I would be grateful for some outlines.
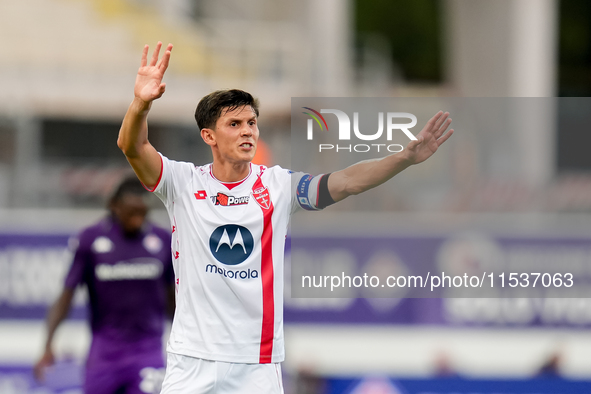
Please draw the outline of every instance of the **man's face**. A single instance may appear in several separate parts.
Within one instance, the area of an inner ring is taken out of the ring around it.
[[[137,233],[143,225],[148,211],[148,207],[142,196],[129,193],[124,195],[116,202],[115,202],[112,208],[115,215],[126,233],[130,234]]]
[[[237,164],[251,162],[255,155],[259,133],[256,115],[251,106],[243,106],[230,111],[223,109],[220,117],[217,121],[212,135],[222,160]]]

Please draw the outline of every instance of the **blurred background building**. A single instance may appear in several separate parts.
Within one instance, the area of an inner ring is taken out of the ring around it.
[[[133,95],[133,85],[143,44],[153,47],[158,40],[174,44],[165,95],[155,103],[149,119],[151,142],[168,157],[203,164],[212,160],[207,146],[201,141],[193,116],[198,99],[216,89],[236,87],[250,91],[261,100],[260,134],[268,147],[265,164],[291,168],[291,97],[429,97],[430,102],[446,104],[446,97],[525,98],[521,103],[536,103],[536,97],[549,98],[518,123],[506,123],[502,130],[479,127],[460,130],[432,163],[385,185],[382,193],[369,194],[362,221],[350,211],[358,209],[358,198],[338,205],[311,220],[310,228],[322,233],[322,222],[340,218],[347,237],[360,237],[360,228],[370,232],[384,209],[420,241],[435,234],[442,244],[469,232],[493,241],[512,235],[549,238],[566,255],[590,255],[585,242],[591,239],[591,157],[588,153],[591,94],[591,3],[585,0],[249,0],[0,0],[0,34],[5,38],[0,55],[0,215],[0,393],[26,392],[27,382],[9,377],[24,373],[42,350],[42,320],[46,306],[57,296],[68,261],[66,238],[104,214],[105,196],[131,170],[116,144],[119,125]],[[476,378],[530,378],[547,362],[563,376],[591,381],[590,336],[591,317],[557,319],[550,325],[539,319],[519,325],[502,317],[457,321],[460,311],[488,311],[503,308],[494,303],[467,306],[459,303],[391,305],[377,301],[354,306],[348,300],[301,300],[286,298],[287,345],[286,392],[351,392],[327,387],[323,376],[360,377],[372,372],[390,376],[428,378],[451,373]],[[77,361],[82,357],[89,340],[82,320],[75,320],[61,331],[60,353]],[[587,303],[556,305],[582,317]],[[410,316],[440,314],[442,319],[397,318],[400,307]],[[169,225],[158,201],[154,201],[156,221]],[[383,385],[377,379],[358,392]],[[332,172],[342,166],[339,160],[330,163]],[[573,239],[581,242],[574,251],[569,249]],[[333,321],[317,317],[330,311]],[[392,238],[408,236],[403,229]]]

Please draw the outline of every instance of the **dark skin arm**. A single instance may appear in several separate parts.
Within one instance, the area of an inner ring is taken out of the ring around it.
[[[54,363],[54,357],[52,347],[52,342],[57,329],[61,323],[67,316],[71,307],[74,294],[74,289],[64,288],[59,297],[50,309],[46,319],[46,329],[47,335],[44,353],[38,362],[34,365],[34,374],[37,380],[43,380],[45,371],[46,368]]]
[[[166,311],[171,320],[174,316],[176,306],[175,297],[175,285],[171,285],[166,288],[166,296],[167,306]]]

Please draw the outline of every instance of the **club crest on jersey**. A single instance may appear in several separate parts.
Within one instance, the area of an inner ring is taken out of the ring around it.
[[[212,196],[212,201],[215,205],[228,206],[241,205],[248,204],[250,197],[249,195],[239,197],[229,196],[223,193],[218,192],[216,196]]]
[[[245,227],[233,224],[217,227],[210,236],[209,244],[212,255],[220,262],[227,265],[236,265],[242,263],[249,257],[253,250],[254,246],[254,241],[251,232]]]
[[[254,198],[258,205],[262,208],[266,210],[270,209],[270,204],[271,204],[269,192],[267,187],[259,187],[261,188],[254,189],[252,192]]]

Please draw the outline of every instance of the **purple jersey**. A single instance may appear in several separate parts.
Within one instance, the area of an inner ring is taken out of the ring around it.
[[[162,358],[162,337],[165,319],[166,301],[166,287],[174,285],[174,276],[172,268],[169,232],[147,223],[141,232],[134,236],[126,235],[118,222],[111,217],[107,217],[95,225],[85,229],[79,236],[74,258],[65,282],[65,286],[72,289],[81,284],[86,284],[89,296],[90,322],[93,338],[87,367],[100,369],[115,361],[131,364],[146,362],[157,365]]]

